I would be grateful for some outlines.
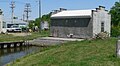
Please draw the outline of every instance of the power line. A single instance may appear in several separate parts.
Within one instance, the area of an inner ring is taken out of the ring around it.
[[[31,12],[31,7],[30,3],[26,3],[24,12],[26,13],[26,19],[28,20],[26,20],[28,23],[29,16],[29,12]]]
[[[11,16],[11,22],[15,22],[14,21],[12,18],[14,18],[15,14],[14,15],[15,11],[14,13],[15,10],[13,9],[16,9],[17,4],[19,6],[18,4],[22,4],[21,5],[20,9],[24,3],[25,5],[27,1],[21,1],[11,0],[13,1],[11,2],[10,0],[0,0],[0,4],[5,3],[10,5],[11,10],[12,9],[11,12],[12,12]],[[40,0],[38,0],[34,1],[36,0],[32,1],[28,1],[29,4],[29,2],[32,3],[32,7],[31,7],[32,9],[34,5],[34,8],[38,8],[37,7],[42,6],[40,5],[42,4],[38,5],[40,3],[39,1]],[[38,17],[42,16],[41,15],[41,7],[40,7],[38,11],[38,15],[40,15]],[[26,13],[24,9],[25,15],[25,20],[28,20],[26,18],[30,19],[29,18],[29,16],[26,17]],[[13,7],[15,8],[11,8],[13,3],[11,3],[14,2],[15,7]],[[39,3],[37,4],[36,3],[35,5],[36,1],[39,2]],[[10,3],[11,4],[9,4],[9,3]],[[3,6],[3,5],[2,4],[2,6]],[[30,6],[31,6],[31,5],[30,4]],[[6,5],[6,7],[7,7],[7,6]],[[21,10],[22,10],[22,9],[21,8]],[[22,14],[22,16],[23,16],[23,15]],[[37,15],[36,14],[36,16],[37,16]],[[33,3],[34,3],[34,4],[33,4]]]
[[[25,2],[19,1],[13,1],[16,3],[21,4],[25,4]],[[12,1],[10,1],[0,1],[0,3],[8,3]]]
[[[23,16],[23,21],[25,21],[25,14],[21,15]]]
[[[11,23],[14,23],[14,19],[12,18],[14,18],[14,14],[15,2],[13,0],[10,5],[10,7],[12,10],[11,21]]]
[[[39,0],[39,18],[41,18],[41,0]],[[39,30],[40,32],[41,28],[41,21],[40,19],[40,22],[39,27],[40,25]]]
[[[41,0],[39,0],[39,18],[41,18]]]

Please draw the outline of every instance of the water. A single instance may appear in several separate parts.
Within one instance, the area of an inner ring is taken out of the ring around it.
[[[39,49],[39,47],[35,47],[31,46],[32,47],[20,47],[14,48],[4,49],[0,49],[0,66],[2,66],[17,59],[31,53]]]

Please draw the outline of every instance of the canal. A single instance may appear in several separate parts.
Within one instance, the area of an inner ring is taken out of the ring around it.
[[[40,47],[31,46],[27,47],[29,46],[26,47],[24,46],[22,47],[10,48],[4,49],[0,49],[0,66],[2,66],[17,59],[32,53],[32,52],[36,52],[35,51],[40,49]]]

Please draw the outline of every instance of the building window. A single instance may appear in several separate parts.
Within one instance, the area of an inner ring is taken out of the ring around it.
[[[75,24],[77,21],[78,20],[74,20]]]
[[[2,27],[5,28],[6,28],[6,22],[3,22],[3,23]]]
[[[68,27],[88,27],[90,20],[90,18],[75,18],[77,19],[73,18],[69,19],[71,18],[67,19],[69,18],[65,19],[52,19],[51,22],[51,26],[55,26]]]
[[[68,22],[68,20],[65,21]]]
[[[104,22],[102,22],[101,25],[101,32],[104,32]]]

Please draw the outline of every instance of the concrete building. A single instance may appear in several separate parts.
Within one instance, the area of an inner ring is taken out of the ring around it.
[[[41,24],[41,30],[48,30],[49,28],[49,23],[46,21],[42,21]]]
[[[9,28],[13,25],[19,25],[21,27],[28,27],[28,22],[22,21],[24,20],[14,19],[14,23],[10,23],[12,22],[12,20],[8,18],[9,19],[4,19],[4,22],[6,22],[6,27]]]
[[[100,7],[93,10],[68,10],[64,9],[62,10],[53,12],[52,16],[51,17],[51,21],[50,30],[51,36],[56,37],[66,38],[70,37],[75,38],[94,38],[96,34],[97,34],[101,32],[108,32],[110,35],[111,27],[111,16],[107,10],[104,9],[106,8],[102,6],[98,6]]]
[[[0,8],[0,33],[5,33],[6,31],[6,24],[3,20],[3,12]]]

